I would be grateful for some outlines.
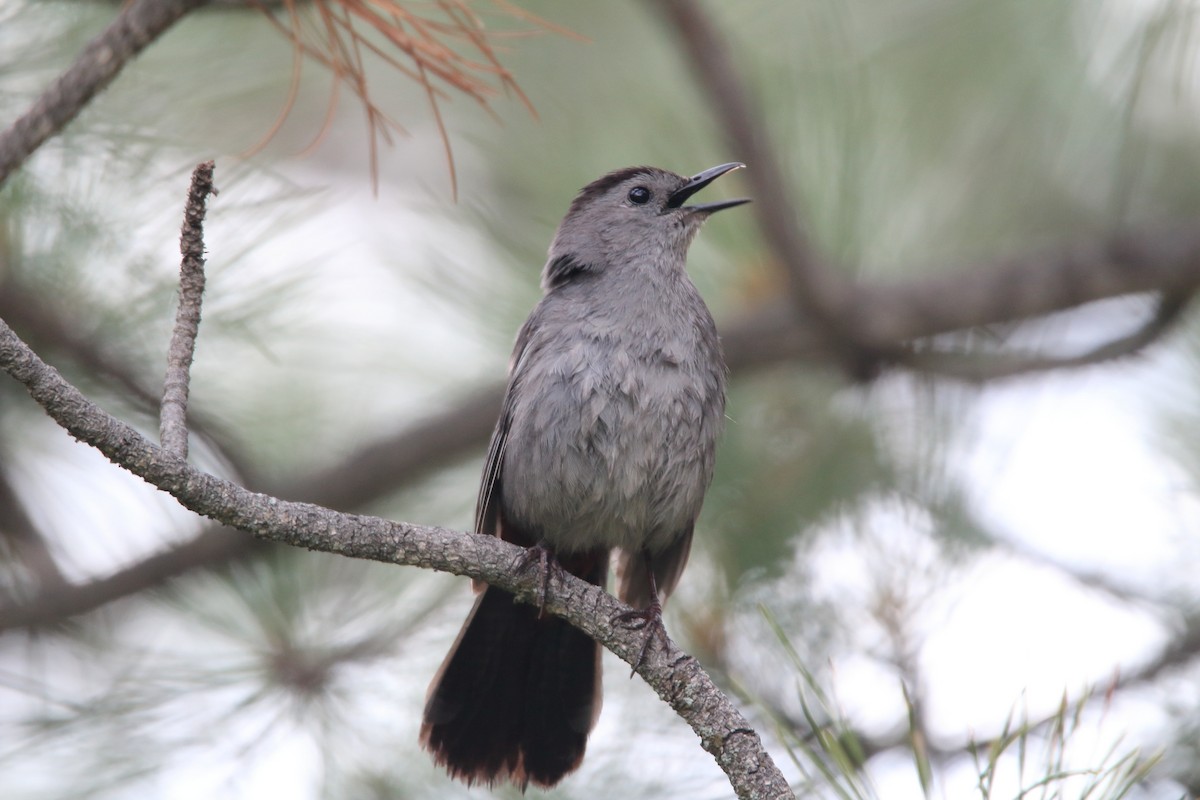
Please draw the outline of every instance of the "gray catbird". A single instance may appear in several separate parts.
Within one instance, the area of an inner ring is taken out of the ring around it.
[[[541,559],[599,586],[606,583],[611,551],[618,553],[618,597],[635,608],[650,642],[661,629],[661,601],[675,588],[688,556],[695,521],[713,473],[715,445],[724,417],[725,367],[713,318],[685,271],[687,249],[704,220],[715,211],[743,204],[744,198],[685,207],[684,202],[721,175],[744,165],[731,162],[686,178],[661,169],[640,166],[615,171],[586,186],[573,201],[552,242],[542,281],[545,295],[518,333],[501,414],[490,443],[476,510],[476,531],[527,547]],[[431,685],[421,727],[421,743],[452,776],[468,782],[553,785],[578,766],[600,707],[600,647],[587,635],[494,587],[485,588]]]

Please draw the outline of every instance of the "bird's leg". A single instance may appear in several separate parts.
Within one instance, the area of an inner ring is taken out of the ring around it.
[[[645,608],[621,613],[614,618],[614,622],[622,624],[633,630],[646,630],[646,638],[631,671],[631,678],[644,663],[653,643],[657,640],[662,646],[666,646],[668,639],[662,617],[662,607],[652,566],[649,552],[643,551],[648,567],[647,571],[650,587],[651,603]]]
[[[538,619],[543,618],[548,586],[552,574],[561,579],[565,571],[550,548],[543,539],[536,544],[527,548],[515,560],[513,564],[513,570],[518,574],[524,573],[535,567],[539,570],[540,580],[537,591]]]

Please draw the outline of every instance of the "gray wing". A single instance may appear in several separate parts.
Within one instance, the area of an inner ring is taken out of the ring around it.
[[[501,485],[503,465],[515,394],[519,388],[525,363],[530,351],[529,345],[537,328],[536,309],[519,331],[509,365],[509,378],[499,418],[490,441],[477,500],[475,519],[475,531],[482,534],[493,535],[527,546],[534,542],[516,541],[511,534],[506,535],[504,528],[500,523]]]

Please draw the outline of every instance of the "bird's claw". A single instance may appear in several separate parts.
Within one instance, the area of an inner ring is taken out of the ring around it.
[[[544,543],[540,542],[527,548],[514,561],[512,570],[518,574],[527,572],[536,565],[540,576],[540,580],[536,592],[536,602],[539,620],[544,616],[545,606],[549,582],[552,574],[561,579],[564,571],[551,550]]]
[[[643,666],[652,645],[657,641],[661,646],[666,647],[669,641],[662,618],[662,608],[660,603],[654,602],[647,608],[628,611],[617,615],[613,621],[631,630],[646,630],[646,635],[644,641],[631,672],[631,677]]]

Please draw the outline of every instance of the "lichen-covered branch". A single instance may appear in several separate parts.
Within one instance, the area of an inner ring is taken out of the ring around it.
[[[87,105],[94,95],[106,87],[133,58],[188,12],[204,4],[208,0],[134,0],[122,7],[116,19],[87,45],[67,70],[46,89],[29,110],[0,135],[0,188],[4,185],[14,172],[47,140],[61,131]]]
[[[197,166],[193,173],[181,233],[181,259],[179,290],[179,301],[175,323],[167,354],[167,368],[160,407],[160,442],[163,448],[186,459],[188,452],[188,435],[187,412],[191,366],[198,334],[205,281],[203,223],[207,208],[208,195],[218,193],[213,184],[214,162],[208,161]]]
[[[343,513],[306,503],[291,502],[251,491],[191,467],[183,458],[153,444],[131,427],[109,415],[86,398],[24,344],[6,323],[0,320],[0,368],[24,385],[35,401],[74,438],[93,446],[115,464],[171,495],[193,512],[269,540],[303,548],[395,564],[430,568],[475,578],[511,591],[524,603],[535,599],[540,580],[536,575],[519,576],[511,567],[521,550],[496,538]],[[637,672],[690,725],[726,773],[739,798],[786,798],[794,796],[749,723],[692,658],[669,642],[662,649],[653,648]],[[643,634],[610,622],[628,609],[601,589],[569,575],[552,580],[544,609],[570,621],[631,665],[640,658]]]

